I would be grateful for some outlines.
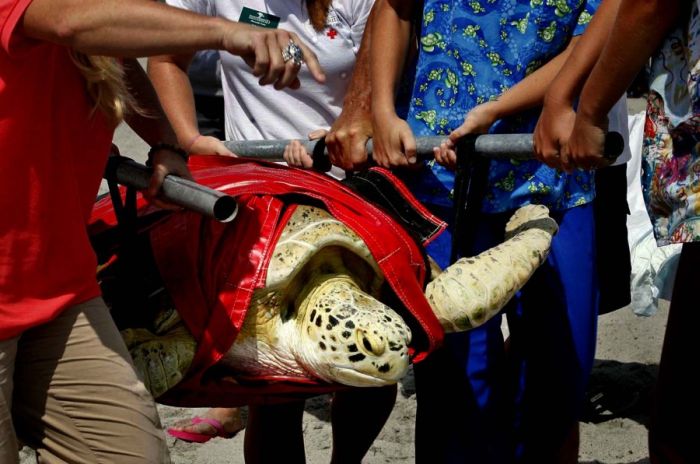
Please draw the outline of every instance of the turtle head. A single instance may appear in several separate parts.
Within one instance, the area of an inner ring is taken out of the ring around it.
[[[381,386],[395,383],[404,376],[409,366],[408,345],[411,339],[410,329],[396,312],[364,291],[355,279],[343,274],[319,274],[308,278],[297,300],[301,329],[297,357],[307,370],[324,380],[354,386]]]

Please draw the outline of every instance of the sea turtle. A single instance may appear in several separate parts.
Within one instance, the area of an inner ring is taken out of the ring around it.
[[[267,270],[265,286],[254,291],[242,328],[234,342],[218,364],[234,375],[251,378],[296,376],[360,387],[389,385],[401,379],[409,367],[409,345],[412,335],[409,327],[398,313],[381,301],[381,290],[385,277],[366,244],[357,233],[317,205],[299,205],[287,221],[275,245]],[[506,241],[474,258],[463,258],[442,272],[434,270],[424,296],[446,332],[465,331],[482,324],[495,315],[525,283],[546,257],[557,225],[544,206],[528,205],[515,212],[506,228]],[[181,323],[174,308],[168,307],[159,314],[155,329],[128,329],[122,331],[137,368],[154,396],[158,397],[182,379],[192,361],[197,344]]]

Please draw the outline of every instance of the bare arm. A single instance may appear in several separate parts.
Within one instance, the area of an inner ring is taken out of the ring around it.
[[[579,94],[587,78],[594,66],[609,37],[622,0],[603,0],[583,35],[578,42],[555,80],[550,87],[545,98],[548,100],[563,101],[572,106]]]
[[[628,87],[638,72],[661,43],[678,18],[681,8],[682,0],[622,0],[610,37],[583,88],[581,95],[581,103],[577,112],[581,116],[597,122],[602,121],[615,103]]]
[[[224,20],[200,15],[148,0],[33,0],[26,11],[23,23],[25,33],[32,37],[69,46],[83,53],[92,54],[136,57],[164,53],[186,53],[201,49],[219,49],[224,47],[224,37],[238,27]]]
[[[148,77],[136,59],[124,59],[123,63],[125,78],[129,86],[129,90],[137,103],[140,111],[128,111],[125,116],[125,121],[147,144],[153,145],[161,142],[176,145],[178,144],[175,134],[164,113],[156,93]]]
[[[627,88],[639,70],[661,43],[666,35],[676,22],[681,12],[683,2],[679,0],[622,0],[613,28],[601,54],[583,88],[573,130],[562,155],[570,158],[574,165],[585,168],[595,167],[601,164],[605,132],[607,128],[607,113]]]
[[[379,6],[373,25],[373,38],[370,53],[370,73],[372,85],[371,99],[374,134],[374,159],[378,164],[386,167],[406,165],[410,162],[415,162],[415,140],[411,131],[406,122],[397,117],[395,110],[395,91],[398,80],[403,70],[409,42],[412,24],[411,24],[414,2],[401,0],[386,0]]]
[[[579,37],[573,37],[567,47],[560,53],[498,97],[498,99],[491,103],[491,110],[494,114],[494,121],[506,117],[523,112],[527,110],[541,106],[543,104],[546,93],[555,78],[571,54],[574,47],[578,41]]]
[[[140,64],[134,59],[125,59],[123,63],[125,74],[125,79],[133,96],[138,103],[140,111],[132,111],[127,114],[125,120],[134,131],[145,141],[152,146],[159,143],[164,143],[177,146],[175,135],[163,112],[154,89]],[[164,179],[169,174],[173,174],[187,178],[191,178],[186,162],[181,156],[167,149],[162,149],[155,153],[152,160],[153,173],[149,187],[145,195],[154,201]],[[161,202],[160,206],[167,206]]]
[[[169,120],[173,127],[180,145],[191,153],[204,154],[216,154],[228,156],[234,156],[219,139],[212,136],[202,136],[199,131],[196,114],[196,110],[193,91],[188,74],[188,68],[193,56],[191,53],[183,55],[162,55],[149,58],[148,63],[148,73],[157,92]]]
[[[536,157],[552,167],[560,168],[570,171],[573,167],[570,163],[568,157],[560,157],[561,147],[565,146],[574,124],[575,116],[573,107],[584,83],[594,66],[609,36],[619,9],[621,0],[603,0],[587,29],[574,48],[570,56],[550,87],[545,97],[544,107],[534,135]]]
[[[434,153],[436,161],[448,167],[455,167],[457,159],[454,147],[458,140],[468,134],[481,133],[486,133],[493,124],[498,120],[542,105],[548,88],[570,55],[579,37],[574,37],[563,51],[532,73],[502,94],[495,100],[484,103],[475,107],[466,114],[464,123],[449,135],[449,140],[434,148]]]
[[[384,0],[377,0],[374,5],[367,21],[351,79],[344,99],[343,110],[326,136],[326,142],[332,163],[347,170],[354,170],[362,168],[367,161],[366,143],[373,136],[371,117],[371,97],[372,89],[370,77],[370,54],[373,32],[373,25]]]
[[[203,16],[148,0],[33,0],[26,9],[21,25],[26,35],[33,38],[62,44],[87,54],[128,57],[134,57],[161,54],[186,54],[202,49],[224,49],[243,58],[253,70],[254,75],[261,77],[261,84],[275,83],[276,89],[287,86],[296,87],[300,84],[296,78],[298,67],[291,62],[283,63],[279,52],[292,38],[302,49],[310,72],[317,81],[324,82],[325,77],[315,56],[294,34],[280,29],[270,30],[258,28],[218,18]]]
[[[187,72],[193,53],[183,55],[161,55],[149,58],[148,63],[148,74],[157,92],[164,109],[182,147],[189,149],[190,142],[199,134],[197,123],[193,92]]]

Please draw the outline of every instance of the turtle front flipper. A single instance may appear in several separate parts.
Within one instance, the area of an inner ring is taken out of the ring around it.
[[[142,328],[126,329],[121,332],[123,338],[132,357],[137,373],[153,396],[157,398],[182,380],[192,362],[197,347],[194,339],[181,322],[171,328],[168,332],[158,335]]]
[[[497,314],[526,282],[547,257],[553,236],[558,229],[556,222],[548,214],[548,209],[541,205],[528,205],[517,210],[506,226],[506,238],[505,242],[474,257],[461,259],[449,267],[428,284],[425,294],[435,313],[446,332],[466,331],[481,325]]]

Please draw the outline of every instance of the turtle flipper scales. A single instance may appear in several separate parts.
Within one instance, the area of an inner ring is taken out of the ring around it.
[[[449,267],[428,284],[425,294],[444,329],[448,332],[466,331],[483,324],[498,313],[527,281],[547,257],[551,244],[552,237],[558,229],[556,222],[548,214],[548,209],[541,205],[527,205],[516,211],[506,226],[506,241],[474,257],[461,259]]]
[[[145,329],[126,329],[121,332],[123,338],[132,357],[137,373],[153,396],[157,398],[175,385],[180,382],[191,365],[196,349],[196,342],[183,325],[179,324],[167,333],[161,335],[157,335]]]

